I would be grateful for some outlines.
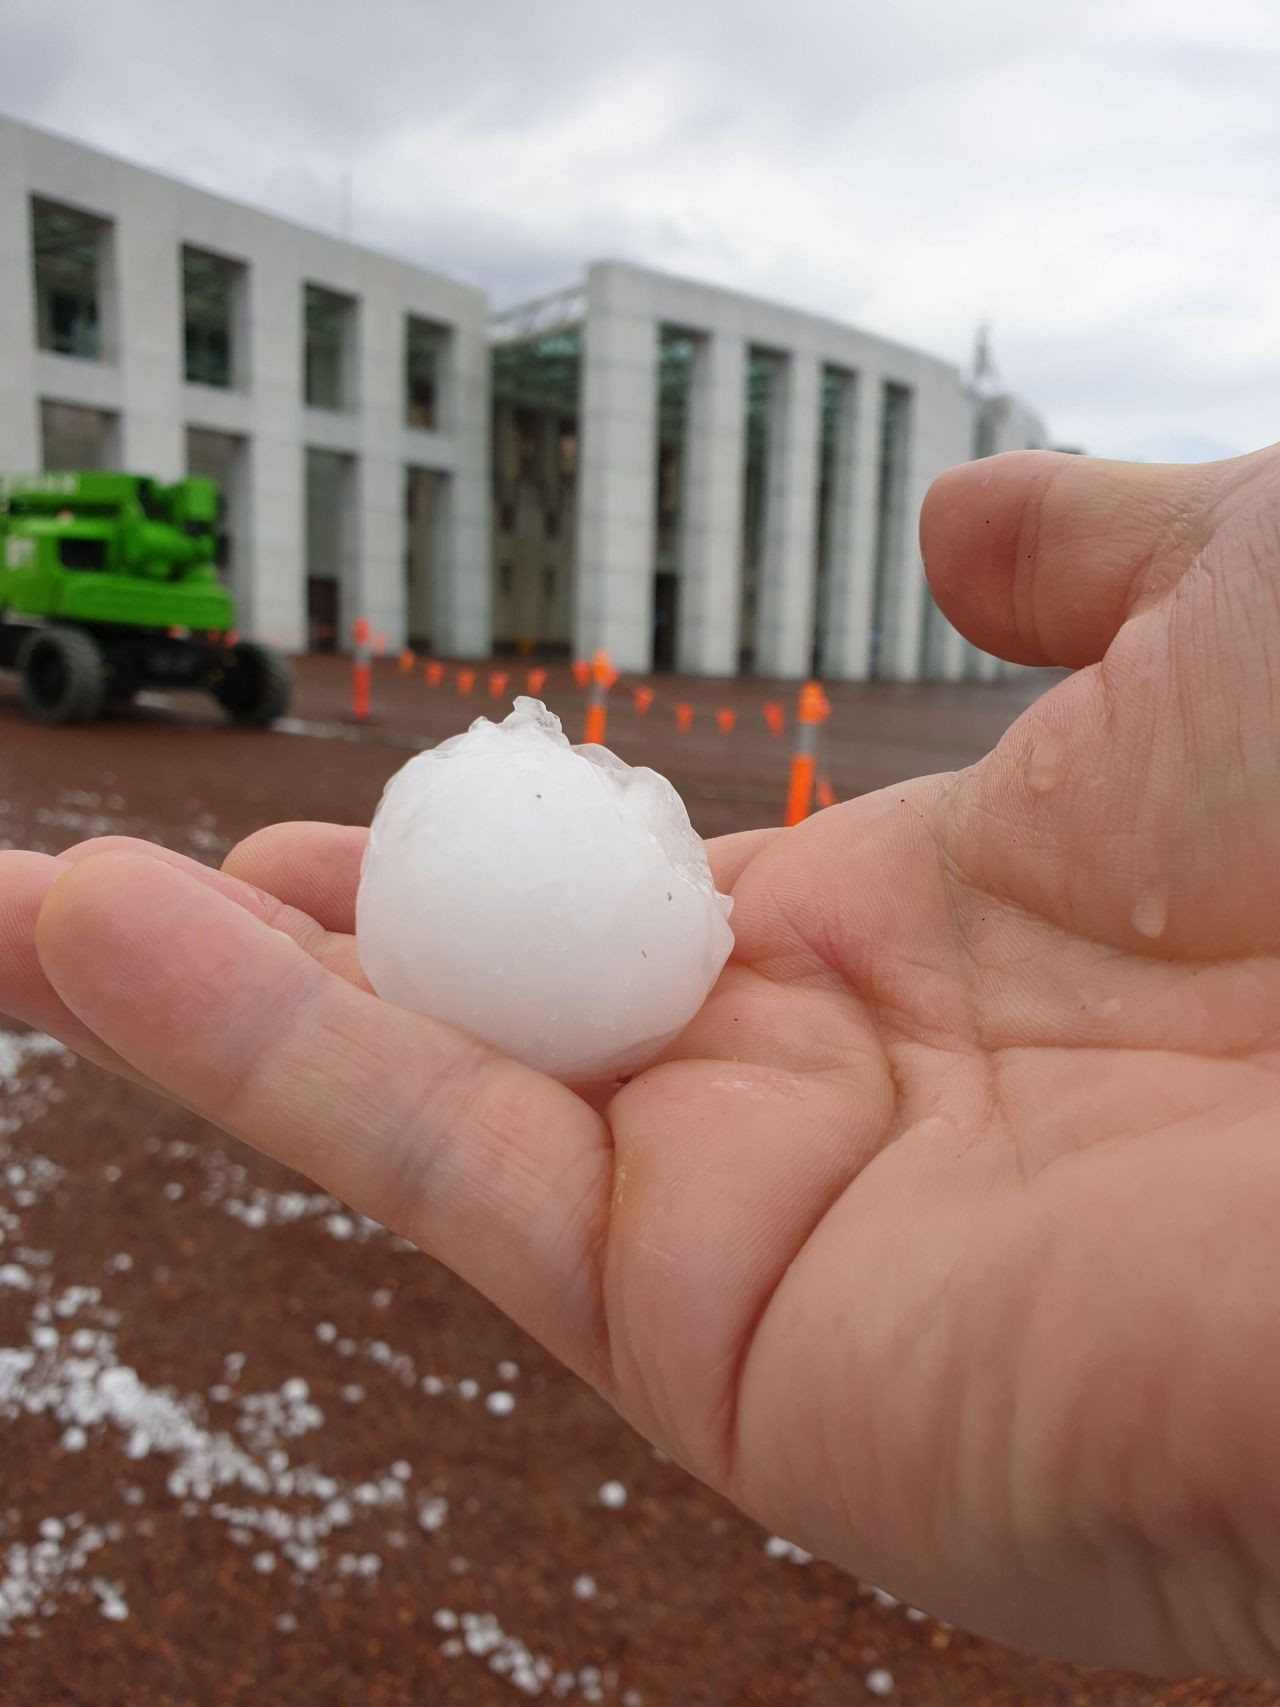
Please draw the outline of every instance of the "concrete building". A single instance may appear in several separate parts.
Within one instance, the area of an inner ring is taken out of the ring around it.
[[[935,474],[975,454],[1045,441],[1041,424],[1014,400],[978,392],[944,361],[826,319],[634,266],[600,262],[571,290],[489,319],[483,292],[205,193],[3,118],[0,125],[0,469],[121,466],[169,479],[191,472],[216,477],[225,493],[225,565],[247,629],[288,647],[347,645],[353,617],[365,614],[392,649],[410,640],[445,656],[607,649],[621,668],[844,678],[996,675],[1001,666],[970,649],[933,607],[920,566],[914,522]]]
[[[247,629],[294,648],[342,640],[355,614],[366,614],[392,647],[403,644],[411,609],[445,652],[477,653],[489,648],[489,364],[484,293],[219,198],[23,125],[0,120],[0,469],[121,466],[170,480],[191,472],[219,478],[226,498],[226,567]]]
[[[747,668],[769,676],[913,679],[994,673],[933,608],[919,559],[915,523],[924,494],[939,471],[974,456],[979,428],[993,450],[1044,444],[1044,427],[1010,398],[980,398],[955,367],[915,350],[802,312],[638,267],[599,262],[581,285],[495,317],[496,636],[535,648],[562,642],[584,656],[603,646],[624,669],[667,667],[715,676]]]

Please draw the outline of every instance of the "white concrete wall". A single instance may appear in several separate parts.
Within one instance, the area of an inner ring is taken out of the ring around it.
[[[815,356],[808,350],[788,352],[776,376],[770,399],[761,567],[757,596],[754,656],[756,673],[799,680],[809,675],[812,663],[813,607],[815,591],[819,429],[819,368]]]
[[[717,331],[696,341],[691,367],[678,545],[680,588],[677,631],[677,668],[690,673],[728,676],[738,671],[739,584],[744,516],[746,344],[741,335]]]
[[[925,354],[816,316],[627,264],[602,261],[588,272],[578,495],[576,646],[581,653],[606,644],[626,669],[651,665],[654,556],[656,361],[661,328],[673,327],[697,340],[690,392],[678,567],[681,582],[677,657],[680,668],[714,675],[736,669],[740,596],[745,363],[753,346],[780,356],[779,398],[769,461],[755,645],[757,670],[792,677],[808,674],[813,637],[821,369],[835,367],[854,378],[838,437],[830,556],[818,629],[819,655],[825,674],[857,680],[868,674],[874,597],[880,406],[883,384],[892,381],[913,393],[912,434],[906,457],[892,579],[894,636],[883,672],[910,679],[922,668],[926,593],[916,534],[919,505],[935,473],[970,456],[972,409],[958,370]]]
[[[577,504],[574,648],[584,658],[603,648],[619,668],[636,671],[652,665],[659,322],[648,303],[647,276],[604,263],[589,269],[582,359]]]
[[[0,121],[0,469],[37,467],[39,401],[46,398],[116,413],[123,464],[171,480],[185,471],[187,427],[234,434],[245,441],[244,540],[239,540],[240,626],[294,647],[306,643],[304,451],[308,445],[339,452],[355,461],[354,598],[394,648],[406,634],[404,467],[410,464],[448,475],[448,502],[441,505],[433,603],[435,649],[453,655],[484,653],[490,644],[487,303],[482,292],[211,195],[13,121]],[[111,223],[99,285],[104,359],[80,360],[36,350],[29,203],[32,194],[80,208]],[[183,383],[182,244],[222,255],[246,268],[233,315],[235,388],[227,390]],[[308,281],[355,298],[354,409],[345,413],[305,409],[303,401],[303,290]],[[451,341],[443,363],[440,431],[422,432],[405,426],[404,326],[409,313],[451,328]]]

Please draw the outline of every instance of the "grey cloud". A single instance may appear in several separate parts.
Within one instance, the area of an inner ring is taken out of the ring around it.
[[[308,0],[167,0],[8,0],[0,30],[0,105],[19,115],[307,222],[336,228],[345,172],[354,184],[355,238],[485,285],[500,303],[571,281],[593,255],[620,255],[792,300],[964,360],[976,320],[993,313],[1004,376],[1066,435],[1105,451],[1152,455],[1174,446],[1244,447],[1274,433],[1280,313],[1252,279],[1274,268],[1280,235],[1274,192],[1280,145],[1271,93],[1280,56],[1280,28],[1242,0],[1218,0],[1211,19],[1144,0],[1087,0],[1052,10],[1016,0],[791,0],[651,0],[646,6],[603,0],[368,0],[360,7]]]

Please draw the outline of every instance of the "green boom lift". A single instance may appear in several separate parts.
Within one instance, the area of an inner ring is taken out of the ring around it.
[[[134,474],[97,472],[0,475],[0,666],[20,672],[23,706],[32,717],[50,725],[90,721],[110,702],[123,703],[145,686],[208,690],[236,723],[264,726],[284,713],[290,692],[285,660],[264,646],[236,639],[232,596],[218,580],[215,565],[219,494],[214,482],[193,478],[168,485]]]

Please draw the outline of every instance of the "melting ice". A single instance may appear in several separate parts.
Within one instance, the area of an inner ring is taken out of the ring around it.
[[[649,768],[628,766],[602,746],[571,746],[558,721],[538,699],[521,698],[501,725],[482,717],[465,733],[411,759],[388,783],[372,825],[357,900],[357,945],[364,971],[378,994],[399,1006],[449,1022],[563,1081],[587,1081],[642,1065],[679,1033],[698,1011],[732,950],[731,900],[715,890],[703,845],[671,783]]]

